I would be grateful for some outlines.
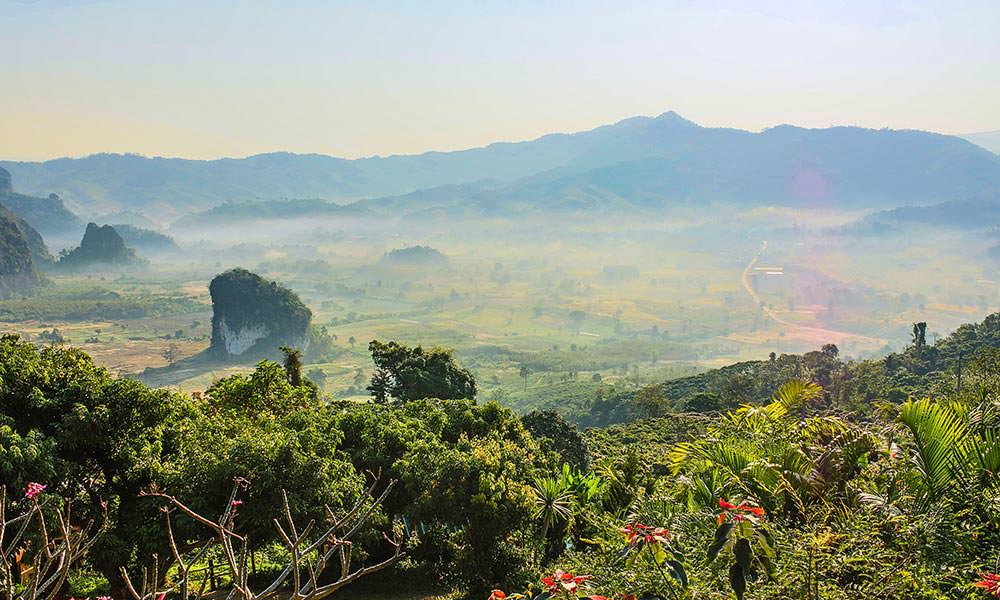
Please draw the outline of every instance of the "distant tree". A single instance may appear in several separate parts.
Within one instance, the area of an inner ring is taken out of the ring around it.
[[[530,368],[526,365],[522,364],[519,370],[519,376],[523,379],[524,383],[524,389],[526,392],[528,376],[529,377],[531,373]]]
[[[550,449],[558,454],[561,462],[585,471],[589,466],[589,453],[586,442],[576,426],[570,423],[556,411],[541,411],[535,410],[521,417],[522,422],[528,431],[544,449]]]
[[[926,334],[927,322],[919,322],[913,324],[913,331],[912,336],[913,346],[915,349],[918,356],[921,354],[923,349],[926,345]]]
[[[290,384],[296,387],[300,387],[303,383],[302,372],[303,365],[302,360],[302,354],[301,350],[291,348],[283,345],[280,349],[284,356],[283,366]]]
[[[687,398],[686,398],[683,404],[684,410],[688,412],[707,412],[718,411],[722,408],[720,399],[717,394],[706,392],[699,392]]]
[[[356,343],[356,339],[353,335],[348,338],[348,343],[351,347],[353,349]]]
[[[839,348],[834,344],[830,343],[828,344],[824,344],[821,348],[821,352],[827,356],[831,358],[836,358],[839,354]]]
[[[596,372],[592,374],[591,379],[592,382],[599,383],[602,381],[602,375],[598,372]]]
[[[327,379],[327,376],[323,370],[317,367],[314,367],[308,371],[307,375],[308,379],[315,383],[317,386],[322,387]]]
[[[574,310],[569,313],[570,317],[574,324],[574,325],[579,326],[583,321],[586,316],[585,312],[581,310]]]
[[[426,398],[455,399],[473,399],[477,390],[474,376],[455,362],[450,350],[435,347],[426,350],[419,346],[411,348],[394,342],[383,343],[376,340],[370,343],[369,347],[375,367],[375,372],[367,389],[377,402],[387,402],[390,397],[405,402]]]
[[[666,413],[668,409],[669,403],[662,385],[655,384],[646,386],[637,391],[634,400],[635,406],[640,415],[646,418],[660,416]]]
[[[180,356],[180,349],[179,345],[175,343],[171,343],[163,350],[162,354],[163,358],[167,361],[168,365],[173,365]]]

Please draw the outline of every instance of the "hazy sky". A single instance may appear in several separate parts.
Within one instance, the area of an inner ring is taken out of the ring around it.
[[[704,125],[757,129],[781,123],[820,127],[839,123],[960,133],[1000,129],[1000,0],[770,2],[766,0],[628,2],[480,0],[466,2],[408,1],[190,1],[0,0],[0,157],[30,159],[82,155],[102,151],[202,158],[245,155],[276,150],[356,156],[465,148],[495,141],[528,139],[548,132],[583,130],[631,116],[673,110]]]

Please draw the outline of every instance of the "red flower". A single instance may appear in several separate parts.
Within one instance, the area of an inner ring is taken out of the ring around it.
[[[575,593],[580,584],[589,579],[589,575],[576,576],[571,573],[562,571],[560,568],[550,577],[545,577],[541,578],[541,583],[548,588],[549,593],[554,595],[558,592],[560,587],[568,593]]]
[[[502,590],[494,589],[488,599],[489,600],[503,600],[506,598],[506,594]]]
[[[759,517],[764,516],[765,512],[763,508],[756,506],[751,506],[744,502],[737,506],[737,510],[749,512]]]
[[[647,542],[651,542],[650,541],[649,537],[652,537],[652,542],[665,544],[669,543],[671,539],[671,533],[667,528],[659,527],[652,530],[652,535],[647,537]]]
[[[656,528],[638,523],[627,524],[620,530],[626,537],[629,544],[634,545],[640,540],[644,541],[649,544],[665,544],[670,542],[671,534],[668,529],[661,527]]]
[[[992,573],[981,573],[982,580],[973,584],[974,587],[981,588],[996,598],[1000,598],[1000,575]]]
[[[765,516],[765,511],[762,507],[756,506],[743,502],[738,505],[734,505],[720,498],[719,505],[724,511],[717,517],[717,524],[721,525],[725,521],[727,516],[730,512],[734,513],[732,516],[734,522],[738,522],[749,519],[753,519]]]

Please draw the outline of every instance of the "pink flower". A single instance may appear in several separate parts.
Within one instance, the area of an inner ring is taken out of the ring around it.
[[[231,506],[234,508],[238,507],[243,504],[243,501],[241,500],[234,500],[231,502]]]
[[[109,596],[99,596],[95,599],[98,600],[111,600],[113,599]]]
[[[29,499],[33,499],[40,495],[44,489],[46,489],[47,485],[45,485],[33,482],[29,482],[26,489],[25,494],[25,498]]]

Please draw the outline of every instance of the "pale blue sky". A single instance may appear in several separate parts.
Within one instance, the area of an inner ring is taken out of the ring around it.
[[[357,156],[465,148],[495,141],[528,139],[548,132],[582,130],[631,116],[673,110],[704,125],[758,129],[784,122],[817,128],[837,123],[961,133],[1000,129],[1000,1],[731,2],[727,1],[593,2],[534,1],[264,2],[0,0],[0,157],[34,159],[106,151],[203,158],[283,150]]]

